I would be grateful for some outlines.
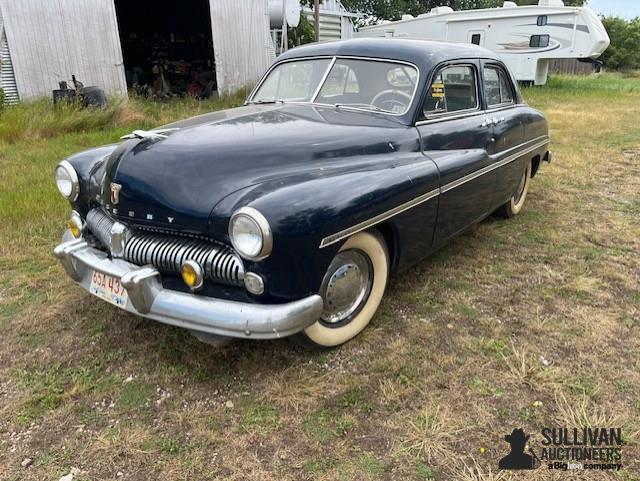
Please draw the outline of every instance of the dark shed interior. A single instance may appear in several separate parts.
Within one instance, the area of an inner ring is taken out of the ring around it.
[[[128,87],[139,94],[161,99],[176,96],[188,95],[205,98],[215,94],[216,90],[215,64],[211,28],[211,16],[208,0],[184,0],[180,2],[165,0],[156,0],[152,2],[141,0],[115,0],[116,12]]]

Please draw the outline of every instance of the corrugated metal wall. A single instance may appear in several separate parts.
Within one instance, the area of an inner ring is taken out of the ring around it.
[[[210,4],[212,24],[212,33],[218,85],[218,90],[222,93],[233,91],[243,86],[253,84],[265,71],[275,58],[273,47],[269,33],[269,21],[267,5],[267,0],[209,0]]]
[[[2,9],[0,7],[0,88],[4,91],[5,103],[12,104],[19,101],[19,97],[12,65],[11,58],[3,23]]]
[[[320,4],[320,30],[319,41],[326,41],[343,40],[352,38],[355,30],[352,21],[352,14],[347,11],[339,0],[323,0]],[[312,25],[314,24],[314,14],[312,9],[308,7],[303,7],[303,13]]]
[[[126,83],[122,61],[122,55],[113,0],[0,0],[0,8],[4,13],[5,25],[17,86],[22,99],[43,96],[50,96],[60,80],[70,80],[72,73],[86,85],[97,85],[103,88],[110,94],[126,95]]]

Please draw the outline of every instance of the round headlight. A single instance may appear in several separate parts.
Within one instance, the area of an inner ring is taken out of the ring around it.
[[[272,247],[272,236],[270,227],[267,220],[260,212],[253,208],[249,207],[243,207],[234,213],[231,218],[229,226],[229,233],[232,245],[239,254],[244,258],[255,261],[264,259],[271,253]]]
[[[63,197],[72,202],[76,200],[79,194],[79,180],[76,172],[72,165],[67,161],[61,161],[55,169],[55,179],[57,187]]]

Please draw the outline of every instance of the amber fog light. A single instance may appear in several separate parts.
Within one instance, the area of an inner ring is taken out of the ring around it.
[[[74,238],[80,238],[84,227],[84,224],[81,217],[77,212],[73,211],[70,218],[67,223],[69,229]]]
[[[184,282],[190,289],[195,290],[201,288],[203,284],[204,280],[204,275],[203,270],[200,264],[192,260],[188,260],[182,264],[181,269],[181,275]]]
[[[246,289],[251,293],[255,295],[260,295],[264,293],[264,281],[260,275],[251,272],[245,273],[244,281]]]

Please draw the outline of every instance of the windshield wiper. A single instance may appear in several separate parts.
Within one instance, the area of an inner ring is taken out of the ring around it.
[[[259,99],[261,100],[252,101],[248,103],[255,104],[267,104],[284,103],[284,100],[282,99]]]
[[[344,107],[348,108],[351,107],[353,108],[370,110],[378,112],[393,113],[393,112],[379,107],[371,104],[361,103],[357,103],[343,104],[337,103],[333,105],[336,108],[340,108]]]

